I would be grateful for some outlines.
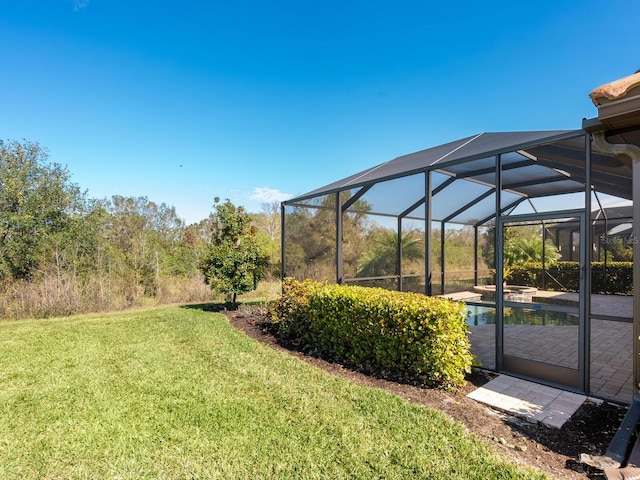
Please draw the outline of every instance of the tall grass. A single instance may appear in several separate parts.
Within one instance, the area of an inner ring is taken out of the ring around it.
[[[161,277],[153,295],[146,294],[143,289],[117,277],[99,277],[79,278],[68,273],[58,274],[48,274],[34,280],[21,280],[0,282],[0,319],[46,318],[84,313],[116,311],[136,308],[183,303],[201,303],[211,301],[223,301],[223,296],[213,295],[200,274],[189,277]],[[238,297],[246,301],[267,301],[275,298],[280,294],[281,284],[278,278],[260,282],[256,291]]]
[[[437,411],[409,403],[383,391],[362,387],[332,376],[293,357],[261,345],[231,327],[224,316],[191,308],[169,308],[80,316],[63,319],[9,321],[0,323],[0,479],[72,479],[76,478],[151,479],[372,479],[468,479],[545,478],[539,474],[501,460],[492,448]]]

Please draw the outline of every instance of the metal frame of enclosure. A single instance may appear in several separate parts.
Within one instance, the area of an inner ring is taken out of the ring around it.
[[[639,179],[634,180],[632,164],[615,155],[598,151],[592,145],[592,133],[581,130],[483,133],[394,159],[282,203],[282,276],[381,287],[453,298],[469,305],[472,349],[484,367],[578,392],[630,403],[639,380],[633,317],[632,292],[594,291],[603,281],[594,275],[608,274],[619,255],[632,259],[639,247],[633,239],[634,193],[640,191]],[[514,262],[513,241],[517,237],[523,252],[529,247],[543,254],[535,260],[543,266],[530,275],[537,287],[525,279],[512,286],[507,259]],[[599,358],[612,349],[610,343],[615,336],[623,364],[615,373],[610,362]],[[553,269],[559,261],[576,266],[571,275]],[[607,140],[621,140],[612,134]]]

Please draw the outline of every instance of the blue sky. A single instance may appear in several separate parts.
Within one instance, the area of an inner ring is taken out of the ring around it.
[[[259,211],[263,202],[278,201],[301,194],[394,157],[481,132],[581,128],[581,119],[598,115],[587,94],[594,88],[640,70],[640,3],[636,0],[587,0],[458,2],[327,0],[323,2],[237,0],[233,1],[0,0],[0,50],[3,68],[0,77],[0,139],[36,141],[48,149],[50,160],[68,167],[74,182],[96,199],[114,195],[147,196],[151,201],[173,205],[188,223],[199,221],[211,212],[214,197],[228,198],[252,211]]]

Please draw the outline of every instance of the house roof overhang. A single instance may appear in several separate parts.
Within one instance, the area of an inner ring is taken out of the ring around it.
[[[603,85],[593,90],[589,95],[593,103],[598,109],[598,118],[583,120],[583,129],[591,133],[604,132],[608,142],[616,144],[623,144],[640,146],[640,70],[634,74]]]
[[[608,130],[614,130],[640,126],[640,71],[634,74],[612,82],[603,85],[593,90],[589,95],[593,103],[598,109],[598,122]]]

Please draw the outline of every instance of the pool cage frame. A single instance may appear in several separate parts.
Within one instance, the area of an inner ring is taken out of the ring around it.
[[[591,310],[591,263],[595,250],[607,249],[598,243],[598,237],[613,227],[627,228],[640,218],[632,198],[640,198],[640,175],[633,175],[638,168],[613,155],[594,150],[592,134],[583,129],[575,130],[495,133],[483,133],[394,159],[287,201],[281,204],[282,277],[291,276],[289,253],[293,241],[288,232],[291,211],[323,211],[327,222],[331,222],[332,248],[324,253],[333,257],[332,278],[313,278],[314,274],[302,274],[315,280],[328,280],[339,284],[392,282],[395,289],[404,291],[408,281],[417,274],[403,271],[403,221],[422,222],[424,241],[424,271],[419,275],[424,281],[420,291],[427,295],[456,296],[456,292],[447,287],[446,227],[451,224],[473,228],[473,284],[481,283],[479,259],[479,230],[494,227],[524,213],[525,218],[543,221],[546,215],[562,221],[555,222],[555,228],[570,231],[569,238],[580,246],[578,254],[581,299],[576,314],[580,320],[578,372],[570,382],[558,381],[552,376],[541,383],[557,384],[574,391],[590,394],[590,322],[593,317]],[[395,272],[378,276],[345,275],[345,222],[351,214],[382,218],[396,229]],[[500,312],[509,305],[503,297],[504,275],[504,236],[501,228],[495,230],[494,247],[495,290],[495,311]],[[406,191],[376,197],[375,191],[408,177],[423,189],[405,198]],[[507,357],[504,353],[502,313],[496,315],[495,371],[504,371]],[[633,341],[633,397],[637,398],[638,371],[638,342]],[[602,204],[602,197],[620,199],[628,206],[617,210]],[[538,379],[539,368],[523,370],[522,378]],[[617,319],[634,323],[634,339],[639,337],[634,314],[631,318]],[[578,207],[562,204],[567,196],[577,200]],[[385,202],[398,203],[399,196],[405,203],[394,206],[394,211],[385,207]],[[440,242],[434,241],[434,226],[439,222]],[[370,198],[363,211],[358,211],[358,202]],[[470,305],[485,303],[459,297]],[[638,242],[632,242],[634,257],[638,254]],[[584,228],[579,228],[579,216],[584,218]],[[439,260],[434,263],[434,251],[439,253]],[[470,196],[463,195],[472,189],[475,193]],[[465,215],[473,209],[474,218]],[[618,140],[614,134],[608,140]]]

